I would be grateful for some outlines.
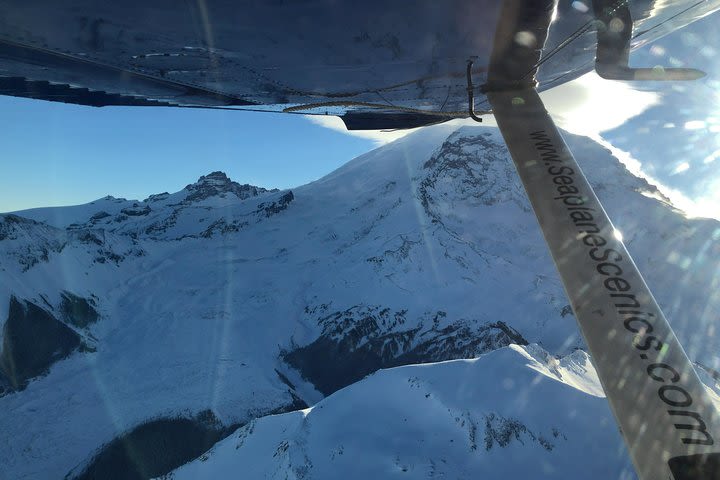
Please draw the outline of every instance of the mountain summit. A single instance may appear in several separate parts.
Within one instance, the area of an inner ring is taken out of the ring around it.
[[[277,189],[269,190],[247,184],[242,185],[231,180],[227,176],[224,172],[216,171],[204,176],[201,176],[196,183],[187,185],[184,190],[188,192],[188,194],[183,201],[187,202],[200,201],[208,198],[217,196],[224,197],[226,194],[231,193],[241,200],[257,196],[262,193],[271,192],[277,192]]]
[[[521,462],[525,455],[565,473],[556,459],[573,454],[577,436],[602,428],[588,409],[588,423],[581,429],[561,415],[533,425],[533,415],[523,409],[533,398],[517,394],[503,397],[498,389],[504,385],[534,384],[526,377],[533,372],[511,367],[530,355],[564,384],[539,402],[556,395],[599,395],[591,366],[574,353],[584,347],[556,272],[498,130],[472,126],[453,131],[448,125],[428,128],[361,156],[321,179],[292,190],[271,190],[236,183],[219,171],[204,176],[179,192],[154,195],[144,201],[105,198],[82,206],[32,210],[0,216],[0,311],[9,312],[1,321],[0,478],[106,478],[111,471],[136,471],[136,478],[160,476],[199,455],[238,426],[270,414],[319,405],[310,418],[345,418],[320,415],[321,400],[330,405],[358,405],[378,384],[430,382],[428,402],[445,384],[432,379],[446,367],[412,367],[401,373],[361,380],[381,368],[477,357],[504,348],[516,353],[497,355],[474,366],[522,372],[523,380],[502,376],[467,397],[453,394],[438,404],[473,438],[476,450],[451,450],[475,466],[476,458],[462,455],[491,455],[498,462]],[[720,343],[714,333],[720,308],[716,272],[720,271],[718,221],[691,220],[659,198],[657,188],[632,175],[606,149],[584,137],[566,136],[691,358],[706,366],[703,376],[711,386],[718,370]],[[307,428],[297,413],[275,424],[271,419],[256,425]],[[457,386],[474,381],[466,368],[448,367]],[[350,436],[410,434],[364,430],[355,423]],[[304,461],[264,465],[285,475]],[[619,471],[626,460],[614,452],[608,471]],[[394,464],[403,472],[418,461],[407,462],[402,451]],[[597,453],[618,451],[611,434]],[[289,445],[276,458],[309,452]],[[487,401],[480,410],[466,401],[484,394]],[[278,442],[308,439],[307,434],[287,435]],[[376,399],[396,404],[406,394]],[[242,450],[251,457],[266,448]],[[417,431],[413,436],[433,435],[432,431]]]

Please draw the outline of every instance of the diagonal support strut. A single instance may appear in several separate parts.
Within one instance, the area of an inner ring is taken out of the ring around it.
[[[616,235],[612,224],[534,89],[530,88],[488,92],[488,97],[498,123],[542,230],[611,407],[625,440],[640,480],[720,480],[720,419],[702,383],[622,242]]]

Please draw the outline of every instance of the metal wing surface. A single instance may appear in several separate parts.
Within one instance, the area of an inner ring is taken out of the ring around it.
[[[247,0],[129,0],[121,2],[90,0],[0,0],[0,94],[95,106],[121,105],[229,108],[341,115],[350,128],[404,128],[468,116],[467,65],[472,60],[472,85],[477,111],[489,109],[483,90],[498,28],[502,25],[502,0],[406,0],[402,1],[296,0],[251,1]],[[535,47],[541,55],[536,77],[540,90],[568,81],[594,68],[597,39],[595,17],[589,1],[561,1],[558,6],[546,42]],[[631,48],[637,47],[720,8],[720,1],[683,0],[670,2],[652,1],[617,2],[617,6],[629,7],[634,25]],[[532,46],[536,39],[530,33],[503,40]]]

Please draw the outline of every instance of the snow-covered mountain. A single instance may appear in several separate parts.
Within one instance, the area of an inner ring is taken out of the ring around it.
[[[579,350],[557,361],[535,345],[523,347],[514,345],[494,351],[476,359],[400,367],[382,371],[340,391],[308,409],[264,418],[251,422],[221,442],[209,452],[168,476],[174,480],[209,478],[231,478],[241,472],[244,478],[282,479],[343,478],[351,479],[384,478],[520,479],[631,478],[632,470],[619,433],[587,354]]]
[[[446,376],[456,385],[473,383],[471,376],[487,370],[487,384],[457,398],[449,391],[446,406],[454,412],[466,411],[476,425],[509,419],[517,442],[499,442],[492,455],[508,462],[517,448],[546,449],[538,438],[553,443],[556,455],[574,455],[576,445],[551,439],[546,427],[576,433],[580,426],[560,417],[549,427],[535,413],[496,409],[513,395],[502,396],[496,380],[503,377],[524,386],[529,380],[519,358],[542,351],[578,360],[583,344],[543,240],[501,138],[494,128],[441,126],[426,129],[360,157],[318,181],[284,192],[235,183],[218,171],[205,176],[179,192],[154,195],[141,202],[107,197],[82,206],[28,210],[0,216],[0,311],[8,312],[2,330],[0,418],[0,478],[109,478],[110,471],[132,470],[137,478],[161,475],[197,456],[236,427],[268,414],[304,408],[382,368],[475,357],[510,345],[539,344],[523,349],[516,347],[463,368],[464,362],[387,371],[330,397],[311,411],[255,422],[273,430],[318,414],[320,405],[352,404],[387,382],[416,374],[433,385],[431,395],[441,396],[446,384],[431,379]],[[689,219],[670,206],[655,187],[632,175],[602,147],[586,138],[567,138],[691,357],[703,365],[709,385],[720,366],[716,333],[720,309],[720,223]],[[557,396],[564,402],[598,393],[590,366],[579,374],[580,393],[565,388],[529,399],[541,406]],[[399,394],[376,392],[376,409],[410,400]],[[578,400],[578,412],[585,410],[608,416],[602,400]],[[256,464],[286,474],[302,464],[292,460]],[[414,436],[431,435],[432,422],[419,424]],[[463,457],[468,472],[481,468],[476,457]],[[616,433],[606,434],[604,446],[616,450]],[[269,430],[256,441],[269,442],[278,436]],[[480,395],[487,395],[487,407],[474,404]],[[240,454],[255,456],[254,446]]]

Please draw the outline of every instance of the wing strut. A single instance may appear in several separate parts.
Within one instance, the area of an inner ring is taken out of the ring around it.
[[[640,480],[720,480],[720,418],[703,385],[604,210],[535,91],[535,75],[556,7],[557,0],[530,2],[523,0],[504,0],[495,38],[485,91],[558,270],[612,410],[623,435]],[[598,63],[609,71],[624,73],[635,78],[644,77],[626,65],[631,20],[629,14],[624,17],[626,35],[615,38],[610,31],[598,35]],[[621,0],[613,4],[616,8],[598,8],[598,20],[610,22],[625,3]],[[671,71],[665,79],[697,77],[693,71]],[[535,42],[515,42],[520,34]],[[596,0],[602,6],[610,0]]]
[[[488,92],[489,101],[545,237],[613,412],[621,429],[640,479],[645,480],[697,480],[720,479],[720,426],[718,415],[704,387],[592,189],[547,112],[534,88]]]

